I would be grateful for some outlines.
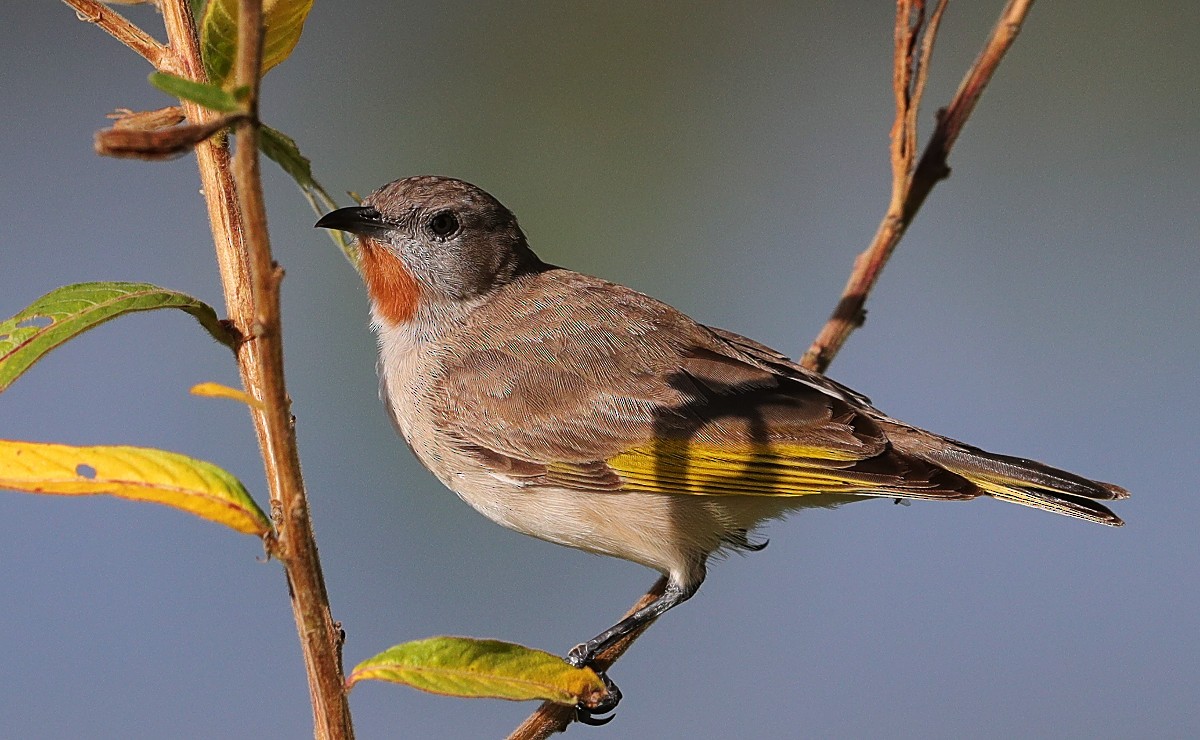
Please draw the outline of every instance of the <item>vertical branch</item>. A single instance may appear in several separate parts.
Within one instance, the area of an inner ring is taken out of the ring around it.
[[[239,212],[230,166],[229,151],[224,139],[215,137],[199,143],[195,149],[203,193],[205,198],[227,310],[230,320],[243,332],[252,324],[252,297],[250,291],[250,269],[244,246]],[[166,0],[160,5],[177,75],[194,80],[204,80],[206,76],[201,58],[194,21],[187,0]],[[202,124],[216,119],[219,114],[190,101],[180,100],[188,122]],[[246,344],[238,350],[238,361],[245,384],[252,378],[246,374],[255,361]]]
[[[922,100],[927,80],[933,48],[940,26],[941,19],[949,0],[939,0],[929,21],[928,27],[922,39],[920,59],[916,63],[916,75],[912,87],[913,91],[912,95],[913,99],[917,103]],[[916,150],[918,105],[913,105],[910,110],[908,127],[911,135],[909,150],[915,155]],[[910,166],[909,177],[911,181],[912,170]]]
[[[333,622],[309,514],[284,374],[280,303],[280,287],[284,272],[272,259],[260,176],[258,102],[262,61],[262,0],[241,0],[238,5],[238,41],[234,72],[237,84],[250,90],[246,102],[249,116],[237,126],[234,177],[242,218],[243,233],[249,258],[253,319],[248,336],[260,371],[257,384],[247,386],[265,405],[258,424],[273,511],[279,511],[277,555],[285,566],[296,624],[303,651],[312,704],[315,737],[330,740],[354,737],[341,666],[341,629]]]
[[[895,114],[890,136],[890,158],[892,170],[891,200],[888,211],[898,213],[902,204],[902,193],[907,184],[916,145],[915,105],[913,99],[913,52],[924,21],[924,0],[897,0],[894,30],[893,77],[893,94],[895,105]]]
[[[340,654],[341,631],[332,619],[308,513],[283,371],[279,308],[280,270],[271,259],[257,158],[257,98],[261,51],[261,0],[239,3],[239,39],[236,69],[238,82],[250,86],[249,119],[238,127],[237,184],[231,171],[228,146],[224,140],[210,139],[195,147],[229,318],[247,340],[238,348],[237,359],[244,386],[264,407],[252,410],[279,536],[275,552],[286,570],[294,615],[304,656],[313,708],[315,736],[324,740],[354,737],[343,684]],[[205,75],[194,22],[187,0],[165,0],[160,4],[179,75],[203,82]],[[187,101],[181,101],[189,121],[202,124],[216,117],[216,113]]]
[[[232,171],[227,139],[206,135],[195,148],[228,315],[244,340],[237,348],[237,360],[244,387],[260,403],[251,407],[278,535],[267,545],[284,567],[308,677],[316,738],[338,740],[354,737],[341,664],[341,630],[333,620],[312,530],[284,376],[279,292],[283,274],[271,255],[260,177],[258,104],[262,51],[262,0],[243,0],[238,3],[238,44],[234,70],[237,83],[249,90],[244,112],[226,117],[187,100],[180,100],[183,111],[192,128],[210,132],[237,119],[237,150]],[[91,21],[162,70],[202,83],[206,77],[189,0],[160,0],[169,46],[162,45],[125,18],[95,0],[65,0],[83,20]]]

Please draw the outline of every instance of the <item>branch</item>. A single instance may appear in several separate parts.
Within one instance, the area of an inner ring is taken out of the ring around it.
[[[79,19],[96,25],[144,58],[157,69],[161,69],[164,63],[170,56],[170,50],[147,33],[126,18],[97,0],[62,0],[76,10]]]
[[[267,547],[285,567],[294,615],[306,665],[314,717],[314,733],[321,740],[344,740],[354,737],[341,664],[341,628],[333,621],[311,526],[283,370],[279,289],[283,273],[271,256],[258,160],[258,98],[262,51],[262,0],[242,0],[238,5],[239,40],[234,68],[238,84],[250,90],[244,112],[222,117],[210,109],[182,99],[181,108],[190,125],[149,131],[119,126],[98,139],[98,145],[113,145],[123,155],[160,156],[178,153],[180,142],[194,144],[230,322],[246,340],[236,350],[243,386],[258,402],[251,410],[262,454],[277,534]],[[206,78],[189,0],[163,0],[160,5],[170,46],[162,45],[118,13],[93,0],[64,0],[82,19],[94,23],[164,71],[203,83]],[[237,121],[236,173],[231,172],[227,141],[208,137]]]
[[[290,405],[285,385],[281,329],[280,287],[284,272],[272,259],[261,180],[258,140],[258,99],[261,77],[263,29],[262,0],[241,0],[238,5],[238,39],[235,73],[236,85],[250,89],[246,104],[249,115],[237,128],[233,172],[242,216],[243,234],[249,255],[253,317],[250,343],[257,358],[258,383],[245,386],[264,403],[258,424],[273,511],[279,511],[277,555],[285,566],[296,624],[304,656],[317,739],[340,740],[354,738],[342,671],[340,627],[333,621],[309,515]]]
[[[545,702],[508,736],[507,740],[544,740],[555,733],[564,732],[575,716],[575,708],[551,702]],[[593,667],[600,671],[607,670],[654,621],[644,624],[641,629],[631,633],[601,652],[593,662]],[[648,605],[664,593],[668,579],[661,577],[644,596],[627,611],[623,618]]]
[[[239,83],[250,85],[249,121],[238,126],[237,184],[230,169],[229,150],[224,140],[210,139],[197,144],[196,153],[230,322],[248,339],[238,347],[237,358],[243,385],[263,406],[251,410],[263,458],[267,482],[279,536],[274,552],[286,570],[293,610],[308,675],[316,738],[323,740],[340,740],[354,736],[343,686],[340,654],[341,630],[332,620],[311,528],[283,371],[278,288],[283,274],[271,259],[257,160],[257,100],[261,50],[261,0],[239,2],[239,28],[255,28],[255,32],[240,31],[236,67]],[[181,76],[200,82],[206,79],[189,0],[164,0],[161,6],[167,33]],[[217,118],[217,113],[185,100],[181,102],[188,120],[199,125]]]
[[[835,311],[801,361],[805,367],[823,372],[854,329],[863,322],[865,299],[891,253],[933,186],[950,174],[945,160],[981,93],[1016,36],[1033,0],[1010,0],[979,57],[968,72],[949,106],[939,113],[937,126],[914,171],[917,111],[924,90],[929,61],[940,20],[948,0],[938,0],[921,44],[919,58],[914,66],[912,54],[924,23],[924,0],[897,0],[897,11],[893,86],[898,108],[891,136],[893,179],[891,205],[871,246],[857,258],[854,270]],[[573,718],[573,708],[546,702],[509,735],[508,740],[542,740],[565,730]],[[597,658],[597,668],[608,669],[645,630],[633,633]],[[665,586],[666,580],[662,578],[627,612],[627,616],[656,598]]]
[[[891,204],[869,248],[858,256],[851,275],[834,312],[802,359],[801,364],[822,373],[849,336],[865,319],[865,302],[881,271],[927,196],[939,181],[949,176],[948,155],[969,116],[1004,55],[1014,40],[1034,0],[1009,0],[982,51],[963,80],[950,104],[939,112],[937,125],[915,169],[910,176],[903,178],[904,186],[896,191],[895,184],[901,178],[895,178]],[[928,35],[936,29],[932,24],[925,43],[931,48],[933,39]],[[912,104],[914,110],[920,101],[915,95]],[[935,14],[940,16],[943,0]]]

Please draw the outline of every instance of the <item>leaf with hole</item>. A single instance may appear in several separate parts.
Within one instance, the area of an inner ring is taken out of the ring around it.
[[[100,324],[128,313],[166,308],[177,308],[191,314],[216,339],[231,348],[236,348],[237,340],[219,320],[210,306],[188,295],[145,283],[121,282],[93,282],[63,286],[48,293],[11,318],[0,323],[0,393],[31,366],[49,352],[74,337]]]
[[[211,463],[163,450],[125,446],[99,446],[83,447],[22,441],[0,440],[0,487],[24,492],[72,496],[106,494],[122,498],[164,504],[225,525],[239,532],[261,536],[272,530],[270,521],[235,477]]]
[[[238,0],[209,0],[201,24],[201,51],[210,82],[217,85],[228,86],[238,44]],[[313,0],[263,0],[263,20],[264,30],[261,75],[288,58],[298,42],[307,16],[312,7]]]
[[[378,680],[404,684],[427,692],[469,698],[495,698],[513,700],[546,700],[572,706],[580,702],[592,705],[606,693],[604,683],[591,668],[575,668],[559,657],[546,652],[503,641],[442,636],[397,645],[357,665],[347,678],[347,687],[364,680]]]

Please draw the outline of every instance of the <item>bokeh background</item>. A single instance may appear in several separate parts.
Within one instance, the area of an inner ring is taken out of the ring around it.
[[[1200,735],[1200,621],[1197,462],[1200,181],[1200,4],[1039,3],[952,155],[953,177],[934,191],[869,302],[870,317],[830,370],[894,416],[989,448],[1036,458],[1128,487],[1135,496],[1117,507],[1129,526],[1117,531],[998,503],[944,504],[869,502],[771,524],[765,552],[716,564],[699,596],[661,621],[612,672],[627,696],[612,726],[570,732],[597,737],[1183,737]],[[799,355],[821,325],[886,206],[892,4],[399,3],[318,1],[294,57],[266,78],[264,119],[296,137],[329,190],[366,192],[405,174],[448,173],[483,185],[514,210],[543,258],[635,286],[699,317]],[[254,540],[166,508],[98,498],[71,500],[0,492],[0,738],[297,738],[311,734],[306,689],[282,574]],[[396,642],[445,633],[505,638],[561,652],[608,625],[654,580],[649,571],[524,538],[485,521],[424,472],[393,433],[376,399],[374,344],[361,285],[285,176],[266,166],[274,252],[285,267],[285,328],[289,381],[325,572],[350,665]],[[100,279],[153,281],[222,304],[193,157],[157,165],[96,158],[90,138],[113,107],[154,108],[170,102],[146,84],[147,65],[58,2],[10,3],[0,13],[0,314],[10,315],[61,283]],[[218,462],[264,497],[255,439],[240,405],[186,394],[196,381],[238,382],[230,357],[182,314],[154,313],[115,321],[55,352],[0,398],[0,436],[47,441],[161,446]],[[359,737],[500,737],[535,705],[447,699],[383,684],[362,686],[351,696]],[[921,138],[974,56],[1002,3],[952,3],[934,57]],[[127,11],[159,34],[153,8]]]

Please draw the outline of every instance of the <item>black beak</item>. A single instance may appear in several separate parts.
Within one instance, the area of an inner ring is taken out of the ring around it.
[[[389,231],[392,227],[374,207],[368,206],[353,206],[334,210],[321,217],[314,226],[319,228],[334,229],[354,234],[367,236],[376,235]]]

